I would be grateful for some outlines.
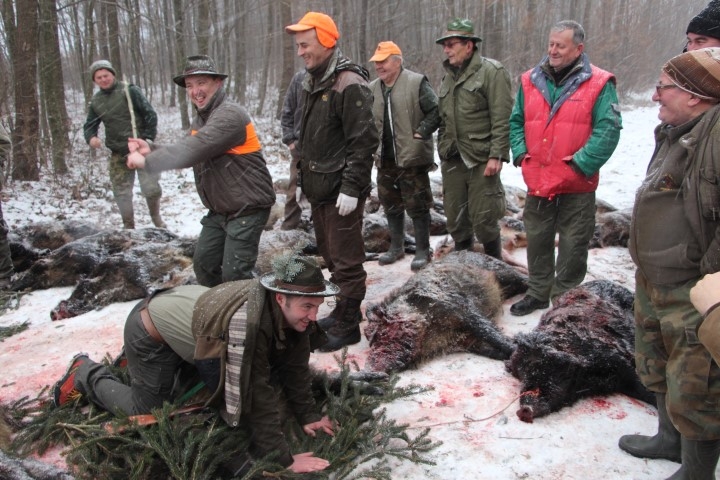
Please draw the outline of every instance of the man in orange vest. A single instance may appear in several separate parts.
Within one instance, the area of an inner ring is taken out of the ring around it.
[[[204,206],[209,210],[201,221],[202,227],[193,257],[194,271],[200,285],[213,287],[223,282],[253,278],[252,272],[257,258],[260,237],[275,201],[273,185],[251,118],[243,107],[228,100],[222,84],[227,75],[218,73],[213,60],[206,55],[188,56],[183,72],[172,79],[176,84],[186,89],[197,113],[193,121],[190,135],[174,145],[158,148],[141,139],[129,139],[128,168],[143,168],[148,172],[193,167],[197,191]]]
[[[548,306],[549,300],[582,283],[587,270],[588,244],[594,233],[595,219],[595,193],[599,180],[599,170],[609,159],[617,145],[622,127],[614,75],[591,64],[584,50],[584,28],[575,21],[565,20],[554,25],[550,30],[547,54],[539,64],[522,75],[521,84],[510,119],[510,140],[515,166],[520,166],[528,191],[523,215],[528,241],[527,254],[529,277],[529,290],[525,297],[511,306],[511,315],[522,316]],[[559,234],[557,261],[555,255],[555,234]]]

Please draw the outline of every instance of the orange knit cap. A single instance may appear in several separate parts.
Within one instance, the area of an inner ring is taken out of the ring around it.
[[[325,14],[317,12],[308,12],[298,23],[285,27],[286,32],[290,34],[315,29],[320,44],[327,48],[333,48],[340,36],[340,34],[334,22],[331,17]]]

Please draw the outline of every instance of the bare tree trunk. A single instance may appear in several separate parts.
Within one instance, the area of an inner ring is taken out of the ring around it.
[[[94,84],[92,78],[87,74],[89,66],[94,60],[96,46],[97,40],[93,26],[93,14],[95,7],[95,2],[91,1],[87,5],[84,18],[85,22],[85,26],[84,31],[89,33],[86,41],[87,47],[85,50],[86,57],[83,65],[81,69],[83,73],[84,83],[83,81],[86,104],[89,104],[94,90]],[[82,44],[83,35],[79,19],[75,23],[77,39]],[[94,155],[95,149],[91,149],[92,155]]]
[[[283,32],[281,37],[282,43],[282,65],[281,80],[279,88],[279,95],[276,112],[276,119],[280,119],[283,103],[283,92],[286,92],[294,73],[294,60],[295,56],[294,37]],[[283,0],[280,4],[280,21],[282,26],[293,24],[292,17],[292,10],[290,0]]]
[[[177,71],[181,70],[185,60],[186,54],[184,30],[184,13],[183,0],[173,0],[173,7],[174,15],[176,52],[175,57],[178,68]],[[177,90],[180,105],[181,123],[183,130],[190,129],[190,121],[188,111],[187,99],[185,90],[178,86],[174,86]]]
[[[169,53],[167,57],[169,62],[170,73],[178,71],[175,38],[173,35],[173,28],[166,28],[165,25],[170,26],[174,24],[172,17],[172,5],[170,0],[163,0],[163,30],[165,34],[165,40],[168,46]],[[170,92],[169,107],[176,107],[177,88],[174,88],[174,82],[173,84],[173,88],[170,88]],[[159,81],[163,85],[165,85],[168,79],[164,78],[162,72]]]
[[[12,170],[14,180],[34,181],[39,180],[38,151],[38,137],[39,125],[38,98],[36,88],[37,83],[38,25],[38,3],[33,1],[27,1],[22,7],[17,9],[16,40],[15,50],[11,54],[15,75],[15,128],[12,133],[13,148],[14,154]]]
[[[195,34],[198,46],[198,53],[201,54],[210,55],[209,45],[210,35],[210,11],[209,2],[205,1],[200,1],[197,5],[197,26]]]
[[[98,5],[97,20],[95,24],[97,31],[98,41],[98,45],[100,53],[100,57],[104,59],[110,59],[110,34],[108,30],[108,6],[107,2],[101,1]],[[120,66],[116,66],[117,69]]]
[[[263,59],[261,74],[261,76],[258,80],[258,103],[256,113],[257,116],[263,111],[268,84],[270,57],[272,55],[266,54]],[[274,0],[269,0],[267,7],[267,24],[271,25],[275,23],[275,15]],[[272,51],[272,41],[269,46],[268,50]]]
[[[51,142],[53,171],[57,174],[67,174],[67,166],[65,160],[65,155],[69,145],[68,131],[70,123],[65,103],[64,79],[60,59],[61,58],[57,28],[57,21],[56,0],[40,0],[40,24],[41,28],[40,47],[40,84],[42,103],[50,130]]]
[[[245,32],[247,5],[247,0],[236,0],[236,11],[235,16],[236,26],[235,30],[236,36],[235,64],[236,68],[234,83],[235,86],[234,95],[238,102],[244,105],[246,101],[247,67],[246,62],[247,58],[246,49],[247,44]]]
[[[110,0],[112,1],[103,2],[106,6],[108,42],[109,55],[109,59],[116,71],[117,72],[123,72],[123,67],[121,57],[120,34],[118,18],[117,4],[117,0]]]
[[[130,53],[132,69],[131,71],[132,75],[127,75],[127,79],[133,83],[144,86],[147,82],[146,81],[143,56],[143,49],[140,45],[140,38],[141,38],[139,22],[140,16],[140,7],[137,0],[127,0],[127,4],[129,16],[129,44],[126,46]],[[141,73],[144,79],[141,81]]]

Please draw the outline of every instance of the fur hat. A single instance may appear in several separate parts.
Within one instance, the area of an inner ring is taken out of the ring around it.
[[[333,19],[329,16],[323,13],[315,12],[308,12],[298,23],[285,27],[286,32],[290,34],[315,29],[320,44],[326,48],[333,48],[340,37],[340,34]]]
[[[116,72],[111,63],[107,60],[98,60],[91,64],[90,69],[91,78],[94,80],[94,76],[97,71],[103,69],[110,71],[116,77]]]
[[[194,75],[207,75],[224,79],[229,76],[226,74],[222,74],[217,72],[214,61],[211,57],[204,55],[195,55],[187,57],[185,65],[182,73],[174,77],[173,81],[182,88],[186,88],[185,79],[186,77]]]
[[[260,282],[266,289],[289,295],[314,296],[336,296],[340,291],[338,286],[324,279],[321,268],[313,258],[301,256],[293,252],[289,252],[272,260],[273,272],[262,276]]]
[[[447,30],[444,35],[439,38],[434,42],[437,44],[441,44],[446,40],[450,38],[457,38],[471,40],[476,43],[483,41],[480,37],[474,34],[474,24],[468,19],[455,18],[447,24]]]
[[[662,70],[678,88],[705,100],[720,100],[720,48],[705,48],[683,53],[674,57],[663,66]]]
[[[707,36],[720,39],[720,0],[711,0],[708,4],[702,11],[692,18],[687,28],[686,34],[691,33]]]

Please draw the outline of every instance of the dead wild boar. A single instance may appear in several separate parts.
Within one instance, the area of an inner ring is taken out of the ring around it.
[[[20,272],[30,268],[35,261],[44,256],[70,242],[81,238],[98,233],[102,230],[94,224],[70,220],[65,221],[41,222],[34,223],[12,230],[8,234],[8,239],[15,272]]]
[[[30,290],[77,285],[70,298],[61,302],[50,315],[55,320],[75,316],[112,303],[142,298],[165,283],[172,280],[173,274],[178,273],[191,264],[195,245],[195,240],[180,238],[165,229],[148,228],[133,230],[110,230],[87,236],[68,243],[34,262],[30,268],[18,274],[10,287],[16,291]]]
[[[596,223],[593,237],[590,241],[589,248],[601,248],[613,246],[627,247],[630,234],[630,228],[632,213],[632,208],[628,209],[604,212],[596,215]]]
[[[610,281],[600,280],[583,284],[559,296],[553,303],[553,307],[543,314],[538,325],[532,332],[516,335],[515,340],[517,347],[506,364],[510,372],[521,381],[521,392],[533,392],[522,396],[517,414],[521,420],[528,422],[571,405],[581,398],[598,395],[606,395],[619,392],[654,405],[654,396],[641,383],[635,371],[634,358],[634,324],[632,308],[633,294],[625,288]]]
[[[367,368],[374,371],[389,372],[401,371],[415,366],[423,361],[448,353],[469,352],[495,359],[508,359],[513,350],[513,342],[499,330],[494,320],[501,311],[503,299],[527,289],[526,279],[519,273],[512,274],[512,267],[485,255],[472,252],[450,253],[440,261],[434,262],[411,277],[404,285],[388,295],[382,302],[368,304],[365,311],[368,322],[365,332],[370,344]]]

